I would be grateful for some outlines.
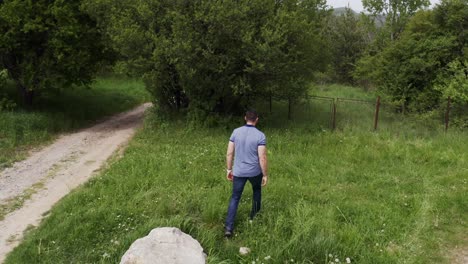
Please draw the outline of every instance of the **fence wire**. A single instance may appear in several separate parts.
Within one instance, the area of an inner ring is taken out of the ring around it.
[[[401,133],[432,134],[441,132],[447,129],[468,130],[468,105],[462,105],[445,102],[441,102],[439,106],[423,114],[414,115],[406,113],[403,107],[378,100],[372,101],[347,98],[337,98],[318,96],[305,96],[304,98],[295,101],[281,100],[275,100],[271,102],[271,106],[265,102],[263,106],[263,112],[268,112],[267,116],[271,124],[275,123],[279,127],[288,126],[288,122],[293,122],[297,125],[303,125],[320,129],[341,130],[354,130],[352,129],[386,131],[397,134]]]

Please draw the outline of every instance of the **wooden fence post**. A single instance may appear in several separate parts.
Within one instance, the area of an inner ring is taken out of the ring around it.
[[[447,132],[449,125],[449,116],[450,112],[451,100],[450,95],[447,100],[447,107],[445,115],[445,132]]]
[[[335,100],[336,102],[335,98],[333,101],[332,116],[332,130],[334,131],[336,128],[336,104]]]
[[[376,102],[375,108],[374,123],[374,131],[376,131],[378,126],[379,113],[380,107],[380,102],[381,98],[382,97],[378,96]]]
[[[272,92],[270,92],[269,101],[269,105],[270,115],[272,112]]]

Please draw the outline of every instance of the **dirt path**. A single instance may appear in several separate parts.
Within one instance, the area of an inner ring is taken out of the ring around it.
[[[450,254],[449,259],[452,261],[449,263],[458,264],[468,264],[468,247],[462,247],[457,247],[454,249],[450,251]],[[466,243],[463,244],[466,245]]]
[[[144,104],[130,111],[117,115],[102,123],[76,133],[62,136],[51,145],[31,155],[27,160],[17,163],[0,173],[0,205],[4,206],[13,204],[20,199],[28,198],[21,208],[15,210],[10,206],[12,210],[0,223],[0,264],[4,261],[6,255],[21,242],[23,232],[31,225],[37,226],[40,222],[43,214],[50,210],[52,206],[73,189],[82,183],[86,182],[93,173],[101,168],[108,158],[134,135],[135,130],[141,123],[145,111],[152,104]]]

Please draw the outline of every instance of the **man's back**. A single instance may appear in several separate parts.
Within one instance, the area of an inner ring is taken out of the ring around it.
[[[235,147],[235,155],[233,173],[235,176],[242,177],[252,177],[260,175],[262,172],[259,161],[258,150],[258,146],[266,145],[266,138],[264,134],[254,126],[250,125],[245,125],[234,130],[231,136],[230,141],[234,143]]]

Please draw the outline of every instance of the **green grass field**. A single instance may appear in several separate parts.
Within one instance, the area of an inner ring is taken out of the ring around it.
[[[60,94],[40,96],[35,103],[34,108],[27,111],[19,107],[14,112],[0,112],[0,169],[9,165],[13,162],[22,159],[32,147],[36,147],[53,139],[57,134],[74,130],[90,125],[107,116],[127,110],[145,101],[149,101],[149,97],[141,81],[116,78],[100,78],[89,89],[84,87],[77,87],[73,89],[67,90]],[[16,98],[15,91],[10,88],[4,91],[0,90],[0,95],[9,94],[10,98]]]
[[[343,129],[332,132],[310,121],[305,122],[297,111],[295,120],[287,121],[277,116],[284,116],[280,103],[275,113],[262,119],[259,128],[267,134],[270,169],[270,181],[263,193],[262,213],[251,223],[247,220],[251,202],[251,189],[246,188],[238,212],[235,238],[226,241],[222,236],[224,220],[230,195],[231,184],[225,180],[224,163],[226,147],[232,128],[242,123],[242,119],[228,128],[190,128],[182,121],[164,122],[152,115],[148,115],[144,127],[130,144],[123,158],[112,162],[112,166],[60,201],[38,228],[28,232],[24,242],[9,255],[6,263],[117,263],[134,240],[148,234],[151,229],[164,226],[175,226],[199,240],[208,255],[208,263],[334,263],[336,258],[343,264],[348,257],[354,263],[450,263],[455,246],[466,246],[468,202],[466,198],[468,191],[468,135],[457,132],[422,137],[415,133],[399,134],[383,131],[376,133],[363,129]],[[252,249],[251,255],[241,256],[237,253],[242,245]]]

